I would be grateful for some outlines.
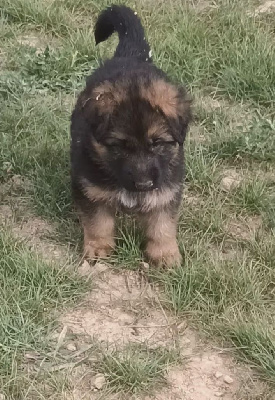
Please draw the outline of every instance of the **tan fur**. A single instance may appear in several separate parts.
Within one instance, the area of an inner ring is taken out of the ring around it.
[[[141,87],[141,94],[143,98],[150,102],[153,108],[160,108],[163,112],[163,113],[169,117],[176,118],[179,113],[179,98],[178,100],[179,95],[178,91],[176,87],[160,79],[158,80],[152,81],[150,85],[146,87]]]
[[[163,205],[168,204],[172,199],[174,195],[173,189],[159,194],[154,192],[143,194],[139,198],[139,194],[130,196],[126,190],[122,195],[122,192],[111,191],[102,189],[85,181],[84,184],[86,196],[93,202],[103,203],[92,218],[84,214],[81,218],[84,231],[84,252],[89,258],[102,257],[108,256],[111,252],[115,245],[114,240],[114,226],[115,210],[117,206],[123,206],[129,209],[136,209],[140,212],[139,217],[144,226],[147,238],[146,257],[153,263],[159,266],[163,264],[169,267],[181,263],[181,256],[178,249],[176,237],[177,229],[177,217],[172,217],[169,212],[163,209]]]
[[[174,164],[173,163],[178,161],[179,151],[179,145],[177,142],[172,149],[172,158],[170,162],[170,166]]]
[[[107,189],[103,189],[91,183],[88,180],[84,179],[81,182],[83,189],[84,192],[88,199],[92,202],[104,202],[104,201],[110,204],[114,202],[115,196],[115,192]]]
[[[95,140],[97,139],[92,138],[92,145],[95,150],[97,154],[100,158],[101,159],[105,157],[107,153],[106,147],[97,141]]]
[[[103,162],[106,157],[108,153],[106,146],[96,140],[97,139],[92,138],[92,142],[91,143],[97,154]],[[113,139],[124,140],[126,139],[126,136],[119,132],[113,132],[112,136],[111,136]]]
[[[114,139],[122,140],[126,140],[129,136],[128,136],[121,132],[118,131],[114,131],[112,132],[110,137]]]
[[[141,216],[146,232],[147,241],[146,252],[147,258],[153,263],[159,266],[163,264],[167,266],[179,265],[181,261],[181,256],[178,247],[176,238],[177,230],[177,217],[173,217],[166,210],[160,210],[158,211],[153,211],[149,215]]]
[[[92,259],[99,257],[107,257],[111,253],[115,246],[114,237],[114,227],[115,225],[114,212],[110,209],[102,205],[103,206],[96,211],[96,214],[89,218],[88,215],[82,215],[81,219],[84,231],[84,252],[86,256]]]
[[[172,140],[172,136],[167,132],[162,122],[160,121],[155,121],[157,122],[152,123],[147,132],[147,136],[152,139],[167,140],[167,141]]]
[[[117,85],[113,84],[108,81],[106,81],[92,91],[92,99],[95,105],[102,114],[107,113],[112,113],[115,106],[125,100],[127,96],[127,91],[124,85]]]
[[[149,101],[153,108],[160,108],[163,112],[163,113],[169,117],[175,118],[180,115],[184,116],[185,113],[189,110],[191,101],[189,98],[182,98],[179,94],[177,87],[160,79],[151,82],[149,86],[145,85],[141,79],[139,83],[141,97],[146,100]],[[79,103],[82,108],[85,108],[87,104],[91,101],[98,110],[100,114],[111,113],[116,105],[127,99],[128,89],[130,82],[127,81],[117,84],[106,81],[94,89],[93,89],[92,93],[82,93],[79,99]]]
[[[112,113],[115,106],[127,98],[127,81],[123,84],[114,84],[108,81],[105,81],[90,92],[85,91],[80,94],[78,101],[78,107],[85,109],[85,111],[89,113],[90,107],[96,107],[98,111],[101,115],[108,113]]]
[[[156,190],[151,192],[139,194],[131,194],[125,190],[118,192],[117,198],[120,203],[127,208],[132,209],[138,208],[140,211],[147,212],[153,209],[158,209],[166,205],[171,202],[175,195],[175,193],[178,188],[176,187],[174,188],[165,188],[160,190]]]
[[[140,211],[147,212],[153,209],[158,209],[163,207],[171,202],[179,188],[178,186],[163,189],[141,194],[137,193],[131,193],[126,190],[114,191],[103,189],[97,186],[92,184],[85,179],[83,179],[81,183],[85,194],[90,201],[95,202],[101,202],[103,201],[112,206],[117,207],[124,207],[130,210],[134,210],[136,209]]]

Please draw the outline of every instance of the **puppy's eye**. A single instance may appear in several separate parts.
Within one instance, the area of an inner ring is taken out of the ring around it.
[[[119,147],[119,144],[115,142],[110,143],[108,142],[104,144],[106,145],[105,146],[109,148]]]
[[[172,140],[170,141],[158,139],[157,139],[155,140],[151,143],[152,148],[153,147],[163,146],[176,145],[177,142]]]
[[[163,141],[159,140],[154,140],[151,144],[150,143],[151,147],[155,147],[163,145]]]
[[[126,146],[126,145],[125,141],[121,140],[113,140],[109,139],[111,140],[106,140],[104,144],[107,148],[125,148]]]

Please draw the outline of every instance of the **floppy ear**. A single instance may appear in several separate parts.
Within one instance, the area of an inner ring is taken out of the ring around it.
[[[179,143],[183,143],[186,133],[188,125],[191,119],[191,100],[188,96],[184,88],[179,88],[161,79],[153,81],[149,86],[141,88],[141,96],[150,103],[152,107],[160,111],[168,121],[174,133],[176,139]]]
[[[83,93],[83,98],[81,102],[81,107],[87,117],[89,113],[95,113],[100,116],[111,114],[114,110],[114,108],[126,98],[126,93],[125,88],[120,85],[117,85],[108,81],[105,81],[93,89],[90,93]]]
[[[122,102],[126,97],[126,93],[124,89],[121,85],[117,85],[113,84],[108,81],[105,81],[100,85],[93,90],[92,95],[93,100],[94,104],[98,111],[100,115],[107,114],[111,114],[116,106]]]
[[[186,88],[181,87],[179,88],[178,89],[178,126],[179,138],[179,142],[182,143],[184,142],[189,124],[192,120],[192,111],[191,109],[192,99],[187,93],[185,89]]]
[[[109,125],[111,115],[117,105],[125,99],[126,95],[126,91],[124,87],[108,81],[105,81],[98,86],[91,88],[86,88],[80,95],[77,103],[77,107],[81,112],[90,128],[93,137],[98,140],[104,135]]]

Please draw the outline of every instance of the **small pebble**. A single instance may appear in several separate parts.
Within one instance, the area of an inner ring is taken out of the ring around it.
[[[225,383],[230,384],[232,384],[234,380],[229,376],[227,374],[225,377],[224,375],[224,379],[223,377]]]
[[[217,392],[213,395],[215,395],[215,397],[222,397],[223,395],[223,393],[221,392]]]
[[[140,267],[143,271],[147,271],[145,272],[149,271],[150,267],[148,263],[146,262],[142,262],[140,263]]]
[[[109,267],[105,264],[98,262],[92,267],[91,272],[91,274],[93,277],[104,273],[105,271],[106,273],[109,269]]]
[[[102,374],[98,374],[93,378],[92,383],[92,385],[95,389],[100,390],[102,389],[106,382],[106,379],[104,375]]]
[[[91,357],[90,356],[88,360],[93,363],[96,363],[98,360],[98,358],[94,356]]]
[[[25,353],[24,356],[25,360],[30,361],[35,361],[40,359],[40,354],[36,352],[28,352],[30,353]]]
[[[187,326],[187,322],[185,321],[181,322],[177,327],[178,331],[181,331],[186,330]]]
[[[237,187],[239,183],[239,182],[232,177],[224,177],[221,181],[221,186],[222,190],[227,191],[229,191]]]
[[[220,372],[218,371],[215,373],[215,377],[218,379],[222,377],[224,375]]]
[[[77,350],[76,346],[72,343],[69,343],[67,346],[67,350],[72,351],[76,351]]]
[[[91,272],[91,267],[88,261],[86,260],[84,260],[84,261],[80,267],[79,266],[78,271],[80,275],[81,276],[86,276],[90,274]]]

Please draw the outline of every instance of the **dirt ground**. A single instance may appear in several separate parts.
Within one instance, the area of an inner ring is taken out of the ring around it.
[[[61,319],[61,323],[76,335],[87,336],[112,347],[122,348],[131,343],[142,343],[152,348],[162,346],[171,349],[175,348],[180,349],[181,362],[179,366],[168,367],[166,375],[168,386],[158,392],[153,396],[135,397],[139,400],[176,400],[180,399],[193,400],[212,400],[219,398],[228,400],[235,399],[244,399],[249,386],[254,385],[254,392],[261,389],[258,383],[253,384],[253,379],[251,371],[236,363],[226,350],[214,346],[201,339],[201,335],[190,327],[187,320],[181,320],[167,312],[161,305],[161,295],[158,288],[153,286],[145,279],[142,271],[138,273],[129,271],[117,272],[100,263],[91,268],[85,261],[79,270],[82,275],[91,274],[94,288],[81,306],[66,312]],[[76,395],[70,398],[75,400],[79,398],[79,388],[75,387]],[[118,399],[123,398],[113,394],[109,399]],[[91,398],[99,399],[102,394],[98,393]],[[91,399],[90,393],[87,398]]]
[[[57,338],[62,330],[69,331],[74,335],[74,339],[68,347],[68,351],[80,350],[85,342],[95,341],[109,348],[122,349],[131,343],[144,344],[150,348],[156,348],[179,349],[180,359],[176,366],[168,367],[166,373],[166,380],[167,384],[152,396],[130,397],[136,400],[213,400],[219,398],[227,400],[261,399],[263,386],[254,376],[249,368],[237,363],[230,349],[221,348],[202,339],[203,335],[190,326],[188,320],[184,320],[168,312],[163,306],[161,288],[147,280],[147,264],[143,262],[138,272],[113,269],[107,265],[100,263],[92,266],[85,260],[78,269],[79,274],[85,278],[91,278],[92,286],[91,291],[81,304],[74,308],[65,310],[60,319],[60,332],[55,333]],[[1,206],[1,223],[8,223],[15,237],[26,239],[32,249],[38,252],[47,260],[62,261],[67,250],[45,239],[45,233],[51,232],[54,228],[40,218],[33,216],[20,204],[15,207],[20,215],[25,214],[20,223],[14,217],[14,210],[8,205]],[[112,400],[124,400],[125,396],[121,394],[107,394],[104,385],[94,392],[91,388],[91,383],[79,378],[79,372],[69,377],[71,389],[63,394],[65,400],[97,400],[101,399]],[[85,364],[81,369],[81,376],[88,376],[91,382],[90,371],[85,371]],[[249,397],[252,392],[254,397]]]

